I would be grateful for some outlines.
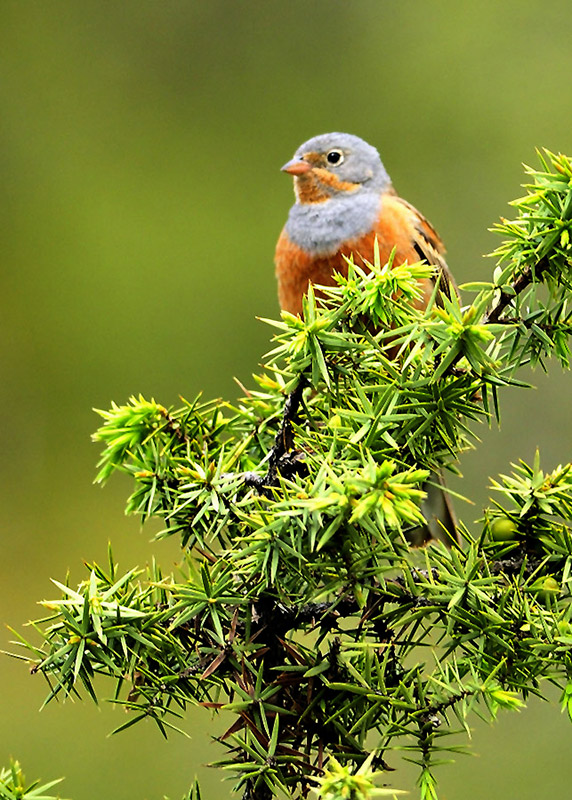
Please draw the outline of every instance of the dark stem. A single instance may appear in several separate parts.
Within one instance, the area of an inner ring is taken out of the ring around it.
[[[167,421],[170,432],[174,435],[182,442],[190,442],[191,440],[186,434],[183,429],[181,423],[175,418],[165,409],[161,409],[160,412],[163,417]]]
[[[267,785],[262,781],[254,782],[249,779],[246,783],[245,789],[241,800],[271,800],[272,796],[272,793]]]
[[[543,272],[549,268],[550,264],[548,259],[544,257],[533,266],[535,267],[527,266],[512,285],[512,291],[508,292],[501,290],[500,296],[495,305],[490,309],[482,320],[483,324],[491,324],[499,322],[501,315],[514,298],[528,287],[535,279],[539,279]]]
[[[274,440],[274,444],[266,458],[268,466],[265,476],[260,476],[255,473],[247,473],[244,477],[245,485],[254,486],[262,495],[270,488],[277,485],[279,473],[287,478],[303,471],[304,467],[300,453],[290,453],[294,440],[292,425],[298,421],[298,413],[306,383],[305,378],[300,376],[297,385],[288,396],[285,402],[280,426]]]

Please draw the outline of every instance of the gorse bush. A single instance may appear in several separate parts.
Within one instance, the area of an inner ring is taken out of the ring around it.
[[[545,153],[540,170],[530,169],[526,196],[514,202],[516,217],[495,227],[504,236],[492,282],[461,286],[476,296],[469,306],[437,289],[426,310],[415,309],[420,279],[432,274],[428,264],[372,264],[368,273],[355,266],[319,299],[309,290],[302,319],[283,313],[281,321],[267,321],[277,331],[263,372],[237,403],[196,399],[173,409],[137,396],[100,414],[104,422],[93,438],[104,446],[97,479],[103,483],[116,471],[128,473],[135,481],[127,512],[162,520],[160,537],[179,536],[182,562],[176,576],[164,575],[158,565],[119,574],[111,556],[106,568],[93,564],[78,588],[58,583],[62,597],[45,604],[50,615],[36,625],[40,642],[24,642],[35,668],[50,681],[49,698],[85,692],[95,700],[102,689],[98,674],[115,680],[114,700],[131,711],[120,730],[151,718],[165,735],[189,705],[200,705],[228,719],[218,763],[245,798],[297,797],[314,788],[329,800],[395,793],[374,787],[374,776],[386,783],[396,747],[418,765],[421,800],[437,798],[436,767],[444,753],[457,751],[474,714],[494,718],[500,709],[519,709],[530,692],[540,696],[546,680],[561,687],[564,706],[572,717],[570,568],[572,561],[572,466],[543,470],[538,459],[492,481],[496,499],[478,524],[458,524],[459,539],[412,548],[412,532],[423,524],[426,498],[444,470],[454,470],[460,453],[477,442],[474,423],[499,416],[499,387],[519,385],[518,367],[555,357],[568,368],[572,253],[572,163],[567,157]]]

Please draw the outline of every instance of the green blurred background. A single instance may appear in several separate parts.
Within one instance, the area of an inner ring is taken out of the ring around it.
[[[128,483],[116,478],[104,491],[92,485],[97,452],[88,439],[98,421],[91,410],[140,392],[170,405],[179,394],[236,397],[233,374],[246,381],[268,346],[269,330],[254,317],[277,315],[272,259],[274,243],[292,200],[291,181],[278,170],[305,138],[334,129],[358,134],[378,147],[399,191],[431,219],[447,242],[450,264],[459,281],[488,279],[494,263],[481,257],[497,245],[487,227],[508,210],[505,203],[520,194],[521,161],[534,162],[536,145],[572,153],[572,5],[569,0],[481,0],[476,4],[414,0],[300,0],[245,2],[210,0],[79,0],[3,0],[0,6],[0,150],[2,250],[1,421],[1,620],[17,627],[39,613],[35,600],[57,595],[48,578],[84,578],[83,559],[104,560],[109,538],[122,568],[145,563],[154,554],[168,571],[178,555],[174,543],[149,544],[152,532],[122,514]],[[215,731],[206,712],[194,712],[185,724],[193,739],[174,736],[166,744],[150,724],[109,739],[106,735],[126,717],[106,704],[54,704],[37,713],[47,688],[18,661],[0,659],[0,763],[19,756],[30,775],[67,776],[64,794],[77,800],[158,800],[165,795],[178,800],[198,768],[207,798],[228,796],[230,785],[202,766],[222,752],[207,737]],[[480,758],[464,758],[441,770],[443,798],[570,796],[572,731],[554,701],[550,707],[533,701],[521,715],[505,715],[492,729],[477,724],[472,746]],[[457,487],[477,501],[458,510],[467,523],[477,518],[488,495],[487,476],[507,469],[511,459],[530,458],[539,445],[546,469],[571,459],[570,379],[553,363],[549,378],[537,371],[532,378],[539,390],[504,392],[502,431],[481,429],[482,446],[462,459],[465,480]],[[395,786],[412,789],[416,773],[408,766],[391,776]]]

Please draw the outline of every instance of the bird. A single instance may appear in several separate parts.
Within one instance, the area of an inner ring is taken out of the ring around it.
[[[353,257],[356,264],[365,269],[374,261],[375,246],[379,248],[380,263],[387,263],[392,256],[395,265],[423,260],[434,266],[439,277],[439,290],[446,295],[456,291],[455,282],[444,258],[445,248],[434,227],[416,208],[397,194],[376,148],[356,135],[334,132],[316,136],[303,143],[281,170],[294,177],[295,200],[275,248],[275,269],[281,310],[303,317],[303,299],[310,285],[335,286],[335,273],[348,274],[347,258]],[[433,472],[425,488],[427,495],[422,510],[427,523],[407,535],[411,544],[418,545],[437,538],[449,544],[457,538],[455,516],[440,472]],[[435,278],[422,281],[422,294],[415,306],[424,309],[434,292]]]
[[[387,262],[395,247],[394,264],[412,263],[424,260],[435,266],[444,279],[442,285],[445,292],[455,283],[444,259],[445,248],[435,229],[415,207],[398,196],[376,149],[359,137],[345,133],[329,133],[312,138],[299,147],[292,158],[281,169],[293,176],[296,199],[276,245],[275,261],[279,301],[282,309],[293,314],[302,314],[302,299],[307,292],[309,283],[325,286],[335,285],[334,272],[348,275],[346,257],[353,255],[356,263],[361,266],[374,261],[374,246],[377,238],[382,264]],[[427,280],[421,305],[425,305],[433,291],[434,281]]]

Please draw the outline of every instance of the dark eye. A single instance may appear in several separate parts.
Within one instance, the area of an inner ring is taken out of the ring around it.
[[[334,149],[328,152],[326,156],[327,163],[334,165],[338,165],[342,163],[344,158],[343,154],[341,150]]]

